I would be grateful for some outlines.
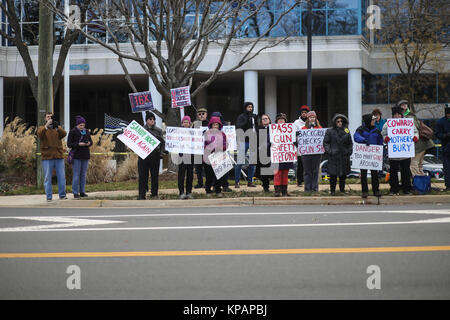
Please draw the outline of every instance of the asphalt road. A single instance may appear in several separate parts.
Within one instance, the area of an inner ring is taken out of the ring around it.
[[[450,204],[419,206],[301,206],[159,209],[56,209],[0,208],[0,299],[250,299],[281,299],[292,300],[315,299],[450,299]]]

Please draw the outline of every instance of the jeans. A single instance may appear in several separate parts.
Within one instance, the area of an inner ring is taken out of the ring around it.
[[[88,159],[74,159],[73,164],[73,169],[72,190],[73,194],[84,193],[85,193],[86,177],[89,161]]]
[[[235,168],[235,183],[237,184],[240,182],[241,174],[242,163],[238,163],[241,162],[238,160],[236,165]],[[249,183],[253,182],[253,179],[255,171],[255,164],[250,164],[248,167],[247,180]],[[243,151],[241,147],[239,148],[239,152],[240,152],[244,151],[244,157],[247,152],[249,148],[249,143],[245,141],[245,147]]]
[[[304,180],[305,184],[304,191],[307,192],[317,192],[318,190],[319,169],[321,160],[321,153],[316,155],[305,155],[301,157],[303,164]]]
[[[52,159],[50,160],[42,160],[42,164],[44,173],[44,187],[47,199],[50,200],[52,199],[52,175],[53,169],[55,169],[57,178],[58,186],[58,192],[60,198],[66,198],[66,189],[65,168],[64,159]]]

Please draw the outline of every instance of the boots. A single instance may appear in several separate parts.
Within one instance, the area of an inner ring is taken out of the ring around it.
[[[281,190],[282,196],[286,196],[286,197],[290,195],[288,194],[287,190],[288,186],[286,185],[280,186],[281,188]]]
[[[274,186],[275,192],[275,197],[280,197],[281,195],[281,186]]]

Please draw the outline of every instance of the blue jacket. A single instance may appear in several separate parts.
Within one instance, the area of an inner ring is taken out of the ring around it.
[[[388,121],[385,119],[380,118],[380,120],[379,121],[375,121],[375,127],[381,132],[385,123]]]
[[[435,132],[436,137],[441,141],[442,145],[442,151],[447,154],[450,153],[450,120],[448,119],[444,116],[444,117],[439,119],[436,123]]]
[[[357,143],[363,144],[378,145],[383,145],[383,141],[381,133],[376,127],[369,128],[365,126],[360,126],[356,131],[354,135],[354,141]]]

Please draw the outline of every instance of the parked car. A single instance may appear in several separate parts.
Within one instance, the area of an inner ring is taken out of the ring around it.
[[[328,160],[325,160],[320,163],[321,168],[321,173],[322,179],[323,179],[328,176],[327,168]],[[357,169],[351,169],[350,173],[346,176],[349,178],[360,178],[360,171]],[[370,175],[370,172],[369,173]]]
[[[443,164],[441,160],[435,156],[431,154],[426,154],[424,157],[423,166],[423,170],[425,174],[437,179],[441,180],[445,177],[444,176]]]

